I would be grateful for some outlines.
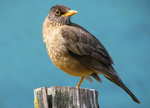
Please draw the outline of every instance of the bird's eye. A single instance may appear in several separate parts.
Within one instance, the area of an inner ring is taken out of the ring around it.
[[[56,10],[56,16],[60,16],[61,14],[60,10]]]

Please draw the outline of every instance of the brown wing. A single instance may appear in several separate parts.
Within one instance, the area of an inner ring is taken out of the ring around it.
[[[83,63],[83,64],[88,66],[89,67],[97,67],[101,69],[108,68],[113,64],[113,62],[111,58],[106,50],[102,44],[91,34],[88,31],[77,25],[74,24],[70,26],[64,26],[66,27],[62,28],[62,33],[64,40],[65,38],[66,45],[70,54],[75,57]]]

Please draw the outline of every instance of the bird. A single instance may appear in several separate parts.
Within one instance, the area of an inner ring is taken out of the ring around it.
[[[111,57],[104,46],[103,45],[96,37],[87,30],[78,24],[72,22],[70,17],[78,13],[78,11],[72,9],[66,6],[62,5],[56,5],[51,7],[44,21],[43,26],[42,35],[43,33],[43,40],[45,44],[48,54],[53,64],[60,69],[66,73],[71,74],[69,75],[80,77],[80,79],[76,86],[79,89],[81,85],[84,80],[85,79],[89,78],[93,78],[98,81],[101,81],[99,75],[102,75],[112,82],[114,83],[123,89],[136,103],[140,103],[139,99],[131,92],[123,82],[115,70],[113,66],[113,61]]]

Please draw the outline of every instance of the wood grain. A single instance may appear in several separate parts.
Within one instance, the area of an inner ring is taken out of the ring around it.
[[[38,88],[34,90],[34,104],[35,108],[99,108],[98,101],[98,92],[96,90],[92,89],[81,88],[67,87],[52,87],[48,88],[44,87],[42,88]]]

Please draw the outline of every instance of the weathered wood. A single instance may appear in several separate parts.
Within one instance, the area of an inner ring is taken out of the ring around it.
[[[35,95],[34,102],[35,108],[99,108],[98,101],[98,92],[96,90],[92,89],[81,88],[67,87],[52,87],[48,88],[42,87],[44,88],[38,88],[34,90],[34,97]]]

